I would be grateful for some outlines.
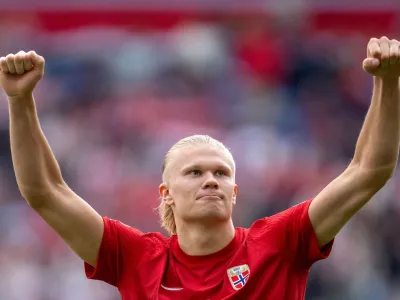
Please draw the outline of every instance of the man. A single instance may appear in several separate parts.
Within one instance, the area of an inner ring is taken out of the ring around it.
[[[11,149],[17,182],[21,193],[28,203],[65,241],[85,262],[86,273],[89,278],[102,280],[117,287],[123,299],[304,299],[308,271],[314,262],[329,255],[334,238],[340,230],[392,176],[398,160],[400,124],[400,96],[399,87],[400,65],[400,44],[397,40],[371,38],[367,47],[367,57],[363,62],[363,69],[375,77],[372,101],[358,140],[354,157],[345,171],[314,198],[276,215],[258,220],[248,229],[234,228],[231,217],[238,190],[235,180],[235,164],[230,152],[219,142],[206,136],[192,136],[178,142],[167,154],[163,168],[163,182],[159,187],[161,199],[160,212],[164,227],[173,235],[167,238],[158,233],[144,234],[117,221],[103,218],[69,188],[63,179],[58,165],[40,128],[32,92],[44,73],[44,59],[34,52],[10,54],[0,59],[0,83],[9,98]]]

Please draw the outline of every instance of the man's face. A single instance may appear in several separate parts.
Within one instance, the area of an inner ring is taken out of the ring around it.
[[[207,224],[229,220],[232,214],[232,208],[235,201],[237,190],[237,186],[235,183],[234,164],[231,157],[226,150],[217,146],[206,144],[198,144],[183,147],[174,151],[171,156],[165,171],[165,175],[166,183],[160,184],[160,194],[162,198],[171,198],[166,202],[172,207],[177,225],[182,221],[186,222],[207,221]]]

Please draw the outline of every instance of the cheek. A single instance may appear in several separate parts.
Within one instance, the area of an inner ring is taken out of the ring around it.
[[[231,181],[228,181],[224,183],[224,187],[226,188],[224,188],[227,193],[232,194],[234,193],[235,183]]]
[[[179,184],[175,184],[173,188],[170,189],[170,192],[174,199],[175,205],[178,207],[188,206],[191,202],[190,200],[192,200],[197,192],[197,190],[189,184],[185,182],[183,182]]]
[[[182,181],[179,185],[177,190],[178,190],[180,194],[189,195],[195,193],[197,193],[199,189],[201,186],[201,180],[190,179],[187,180],[182,180]]]

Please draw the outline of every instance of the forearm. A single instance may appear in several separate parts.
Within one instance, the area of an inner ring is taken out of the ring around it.
[[[397,163],[399,149],[400,133],[400,96],[399,79],[383,80],[374,76],[374,89],[371,104],[359,137],[356,147],[354,158],[352,164],[357,166],[364,170],[370,171],[378,174],[379,173],[384,177],[386,176],[391,177]]]
[[[11,152],[17,183],[21,193],[29,202],[28,198],[41,198],[36,196],[46,193],[50,186],[63,183],[63,181],[59,166],[43,133],[40,127],[33,95],[25,99],[9,99],[10,125]]]

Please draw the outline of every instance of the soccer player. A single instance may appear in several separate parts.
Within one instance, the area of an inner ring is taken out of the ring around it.
[[[159,188],[161,203],[159,209],[163,225],[171,235],[167,238],[158,233],[143,233],[118,221],[101,216],[67,186],[39,124],[32,92],[44,73],[45,60],[34,52],[10,54],[0,59],[0,83],[8,97],[10,120],[11,152],[17,181],[21,193],[31,207],[45,220],[84,261],[87,278],[102,280],[117,287],[123,299],[284,299],[297,300],[304,299],[307,277],[313,263],[328,256],[331,250],[334,238],[340,230],[392,176],[398,160],[400,125],[400,97],[399,86],[400,64],[400,44],[397,40],[371,38],[367,46],[367,56],[362,65],[364,70],[373,76],[374,86],[371,104],[359,137],[353,159],[343,173],[313,198],[273,216],[256,220],[250,228],[235,228],[232,222],[232,211],[237,199],[238,188],[235,182],[235,165],[232,155],[223,144],[207,136],[192,136],[179,141],[166,155],[163,167],[162,182]]]

